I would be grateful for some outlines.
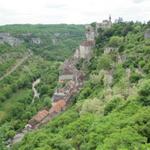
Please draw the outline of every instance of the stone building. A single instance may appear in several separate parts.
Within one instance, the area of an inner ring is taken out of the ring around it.
[[[66,63],[65,61],[63,65],[61,65],[59,75],[60,73],[59,78],[59,82],[62,82],[66,80],[73,80],[74,78],[74,74],[75,66],[74,68],[73,64],[70,63],[72,62],[66,61]]]
[[[47,110],[43,110],[41,111],[40,111],[34,116],[32,118],[29,122],[28,124],[32,126],[32,128],[34,128],[36,124],[37,125],[39,123],[48,116],[49,112]]]
[[[95,35],[96,37],[95,33],[95,29],[90,25],[86,25],[85,27],[86,31],[85,33],[87,41],[94,41],[95,39]]]
[[[84,58],[89,59],[91,57],[92,53],[92,48],[94,47],[95,43],[95,41],[85,41],[81,43],[78,49],[76,49],[76,51],[74,55],[74,58],[83,58],[86,59]]]
[[[59,100],[59,101],[54,103],[52,107],[49,111],[49,114],[54,114],[54,115],[59,113],[63,111],[64,110],[66,106],[66,102],[63,100]]]
[[[110,15],[108,20],[104,20],[100,23],[96,23],[96,30],[99,28],[106,29],[111,28],[112,24],[111,17]]]

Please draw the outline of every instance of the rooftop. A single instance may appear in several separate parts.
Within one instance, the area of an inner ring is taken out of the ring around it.
[[[65,106],[66,104],[65,100],[59,100],[59,101],[54,103],[52,108],[50,109],[50,113],[57,112],[55,113],[61,112],[61,111]]]
[[[49,113],[47,110],[41,110],[43,111],[39,111],[37,115],[36,115],[31,119],[33,119],[38,122],[42,121]]]

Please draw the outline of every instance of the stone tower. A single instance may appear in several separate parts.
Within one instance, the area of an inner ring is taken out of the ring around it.
[[[85,26],[86,30],[86,34],[85,32],[86,36],[86,39],[89,41],[94,41],[95,39],[95,32],[94,28],[90,25],[87,25]]]

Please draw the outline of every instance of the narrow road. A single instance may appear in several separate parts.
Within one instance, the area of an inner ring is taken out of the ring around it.
[[[0,81],[1,81],[5,78],[11,74],[19,67],[29,58],[30,54],[27,55],[16,63],[15,66],[13,66],[9,71],[8,70],[6,74],[1,77],[0,76]]]
[[[39,94],[35,87],[39,84],[41,80],[40,79],[40,78],[36,80],[32,83],[32,89],[34,94],[32,102],[33,105],[35,98],[39,98],[40,94],[40,92]]]

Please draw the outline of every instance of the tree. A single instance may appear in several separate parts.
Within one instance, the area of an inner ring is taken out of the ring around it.
[[[98,58],[97,63],[97,69],[99,70],[103,69],[106,70],[111,69],[113,62],[110,55],[107,55],[103,54],[102,56]]]
[[[51,101],[50,97],[45,97],[44,100],[44,107],[49,107],[47,108],[51,107]]]
[[[137,133],[134,129],[130,127],[125,127],[127,128],[120,129],[117,131],[113,133],[104,140],[104,144],[102,145],[98,145],[100,146],[96,149],[99,150],[120,150],[118,149],[122,150],[137,149],[141,149],[142,144],[145,142],[146,142],[146,138],[141,136],[141,135]]]
[[[109,44],[109,46],[114,47],[119,47],[123,42],[123,37],[116,36],[112,36],[110,39]]]
[[[142,84],[140,85],[138,93],[139,93],[139,99],[140,103],[141,103],[145,106],[149,106],[150,104],[150,80],[144,80]]]

